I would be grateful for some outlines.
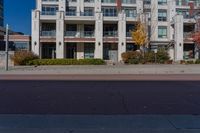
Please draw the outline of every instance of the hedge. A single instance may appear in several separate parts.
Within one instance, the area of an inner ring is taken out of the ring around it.
[[[35,60],[30,61],[26,64],[29,65],[104,65],[105,63],[105,61],[101,59],[78,59],[80,60],[74,59],[37,59]]]
[[[11,56],[11,60],[14,62],[14,65],[25,65],[30,61],[37,59],[39,59],[39,57],[33,53],[29,51],[17,51],[14,53],[15,54]]]
[[[167,63],[165,64],[170,64],[173,62],[170,59],[169,55],[168,54],[165,50],[161,49],[159,50],[158,51],[156,55],[156,61],[155,58],[155,53],[151,51],[147,52],[144,53],[144,56],[141,52],[137,51],[132,51],[126,52],[122,54],[122,58],[124,62],[124,63],[129,64],[141,64],[156,63],[154,62],[162,64]]]

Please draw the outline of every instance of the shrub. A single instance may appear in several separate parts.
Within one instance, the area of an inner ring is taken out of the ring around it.
[[[12,57],[11,55],[11,60],[13,61],[15,65],[26,65],[28,62],[39,58],[38,56],[33,53],[29,51],[17,51],[17,53],[16,51]]]
[[[192,60],[188,60],[190,61],[186,61],[186,64],[194,64],[194,61]]]
[[[145,62],[150,63],[154,63],[155,61],[155,53],[152,51],[148,52],[147,51],[144,55],[144,58]]]
[[[164,49],[160,49],[159,51],[158,49],[157,58],[157,63],[163,64],[164,63],[167,61],[169,61],[170,57],[169,58],[168,51],[167,53]]]
[[[80,60],[74,59],[38,59],[30,61],[29,61],[28,65],[104,65],[105,63],[105,61],[101,59],[78,59]]]
[[[134,51],[130,51],[128,52],[122,53],[122,60],[126,63],[130,63],[131,65],[131,62],[138,62],[136,60],[140,61],[142,58],[142,54],[140,52]]]
[[[197,59],[195,62],[195,64],[200,64],[200,59]]]
[[[124,63],[129,64],[142,64],[151,63],[155,63],[155,53],[152,51],[146,52],[143,57],[141,52],[134,51],[130,51],[132,52],[127,52],[122,54],[122,58],[124,62]],[[162,49],[158,51],[156,57],[157,58],[156,62],[162,64],[166,63],[171,64],[172,64],[170,60],[170,63],[169,60],[170,58],[168,54],[164,49],[163,51]]]

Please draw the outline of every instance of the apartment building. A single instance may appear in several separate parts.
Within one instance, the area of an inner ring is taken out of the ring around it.
[[[78,59],[89,58],[100,58],[106,60],[121,61],[121,54],[127,51],[136,50],[137,48],[131,37],[131,31],[135,29],[139,17],[146,25],[148,30],[149,42],[149,46],[152,50],[162,47],[169,48],[169,52],[172,59],[177,60],[182,60],[184,57],[184,51],[194,51],[194,42],[188,36],[195,28],[196,20],[194,19],[193,12],[199,4],[198,1],[178,0],[37,0],[36,5],[36,9],[32,11],[32,51],[37,54],[42,58],[74,58]]]

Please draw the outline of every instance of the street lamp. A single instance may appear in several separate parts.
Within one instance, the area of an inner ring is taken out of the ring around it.
[[[5,53],[5,70],[8,71],[8,61],[9,59],[8,60],[9,50],[8,52],[9,46],[8,47],[9,43],[9,27],[7,23],[6,28],[6,40]]]
[[[155,62],[157,65],[157,51],[158,53],[157,49],[154,49],[154,54],[155,52],[154,56],[155,54]]]

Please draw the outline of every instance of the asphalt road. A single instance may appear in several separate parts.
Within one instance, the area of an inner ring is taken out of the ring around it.
[[[18,81],[16,80],[10,81],[0,80],[0,114],[72,114],[76,114],[113,115],[148,114],[185,114],[200,115],[200,82],[198,81],[151,81],[52,81],[54,80],[38,81],[24,80]]]

